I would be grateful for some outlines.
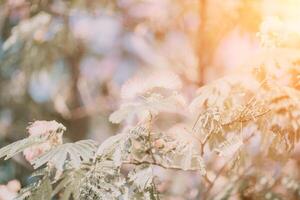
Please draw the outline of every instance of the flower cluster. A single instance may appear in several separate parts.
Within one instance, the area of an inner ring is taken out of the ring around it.
[[[47,151],[51,149],[51,148],[60,144],[62,144],[62,137],[63,131],[67,130],[66,129],[62,124],[55,121],[36,121],[26,128],[30,136],[28,137],[39,136],[47,136],[47,141],[41,144],[35,145],[24,150],[24,155],[27,161],[31,162],[36,158]]]

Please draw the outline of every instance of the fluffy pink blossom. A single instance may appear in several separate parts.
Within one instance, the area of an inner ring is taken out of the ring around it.
[[[42,135],[51,133],[52,132],[58,132],[59,129],[65,130],[65,128],[62,124],[57,122],[53,120],[54,121],[36,121],[31,124],[27,127],[27,130],[30,136]]]
[[[51,149],[51,148],[60,144],[62,144],[62,134],[65,129],[65,128],[62,124],[58,123],[55,121],[36,121],[26,128],[30,136],[29,137],[40,135],[43,135],[48,136],[47,141],[41,144],[35,145],[24,150],[24,155],[27,161],[31,162],[36,158],[47,151]]]
[[[17,195],[17,192],[20,190],[21,186],[20,182],[16,180],[12,180],[7,183],[7,185],[0,185],[0,200],[10,200],[14,199]]]
[[[23,153],[25,157],[26,160],[31,163],[34,159],[38,157],[47,151],[51,149],[52,146],[50,142],[47,141],[47,142],[37,145],[35,145],[32,147],[30,147],[24,150]]]
[[[121,93],[122,98],[125,99],[132,99],[140,95],[144,94],[148,91],[155,88],[163,88],[173,90],[177,90],[181,88],[182,84],[180,78],[174,73],[170,71],[166,70],[158,70],[151,72],[142,74],[138,74],[123,85]]]

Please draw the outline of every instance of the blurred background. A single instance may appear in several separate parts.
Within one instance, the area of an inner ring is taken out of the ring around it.
[[[300,2],[295,0],[131,0],[0,0],[0,147],[26,136],[27,123],[36,120],[55,120],[62,123],[67,127],[66,140],[75,141],[86,138],[94,139],[100,142],[106,138],[117,133],[122,127],[110,123],[107,118],[120,105],[120,88],[125,81],[142,71],[165,69],[170,70],[179,75],[184,83],[185,94],[191,95],[202,85],[232,72],[244,65],[258,50],[259,40],[257,36],[262,20],[269,16],[286,17],[292,15],[298,15]],[[11,161],[0,163],[0,184],[6,184],[9,180],[17,179],[25,184],[26,176],[33,170],[21,156]]]

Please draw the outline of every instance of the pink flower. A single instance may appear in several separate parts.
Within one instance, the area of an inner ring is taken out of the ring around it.
[[[60,129],[64,131],[65,129],[65,128],[62,124],[57,122],[53,120],[54,121],[36,121],[31,124],[27,128],[28,133],[32,136],[40,135],[49,134],[53,132],[59,132]]]
[[[62,144],[62,135],[63,133],[66,129],[62,124],[55,121],[35,121],[27,127],[27,130],[30,136],[29,137],[37,136],[39,135],[43,135],[48,136],[47,141],[41,144],[35,145],[26,149],[25,149],[23,153],[27,161],[31,163],[34,159],[38,157],[44,153],[50,150],[51,148],[60,144]]]
[[[23,153],[25,157],[25,158],[28,162],[32,163],[33,160],[41,155],[46,152],[50,150],[52,147],[51,142],[50,144],[47,140],[47,142],[37,145],[35,145],[32,147],[30,147],[24,150]]]
[[[171,71],[165,70],[159,70],[155,71],[152,71],[145,73],[147,75],[142,74],[138,74],[124,84],[122,88],[121,95],[123,99],[133,99],[138,96],[147,93],[149,90],[157,88],[163,88],[171,90],[177,90],[181,88],[182,84],[180,79],[176,74]]]
[[[10,200],[14,199],[17,195],[17,192],[20,190],[21,186],[20,182],[16,180],[12,180],[7,183],[7,185],[0,185],[0,200]]]

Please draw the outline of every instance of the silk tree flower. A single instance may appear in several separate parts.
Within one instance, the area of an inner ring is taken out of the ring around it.
[[[24,150],[24,155],[27,161],[31,162],[36,158],[47,151],[48,151],[53,147],[62,144],[62,137],[63,133],[66,129],[62,124],[55,121],[35,121],[27,127],[27,130],[29,134],[29,137],[38,136],[38,135],[43,136],[48,136],[47,140],[43,143],[36,145],[35,145]]]
[[[164,88],[170,90],[178,90],[182,88],[182,83],[178,75],[168,70],[161,70],[153,71],[151,71],[143,72],[148,74],[146,76],[141,73],[136,74],[133,78],[128,81],[122,86],[121,95],[122,99],[127,99],[127,100],[136,98],[138,96],[144,95],[152,89],[159,88]]]
[[[16,180],[12,180],[8,182],[7,185],[0,185],[0,200],[10,200],[14,199],[17,195],[17,192],[20,190],[21,186],[20,182]]]

